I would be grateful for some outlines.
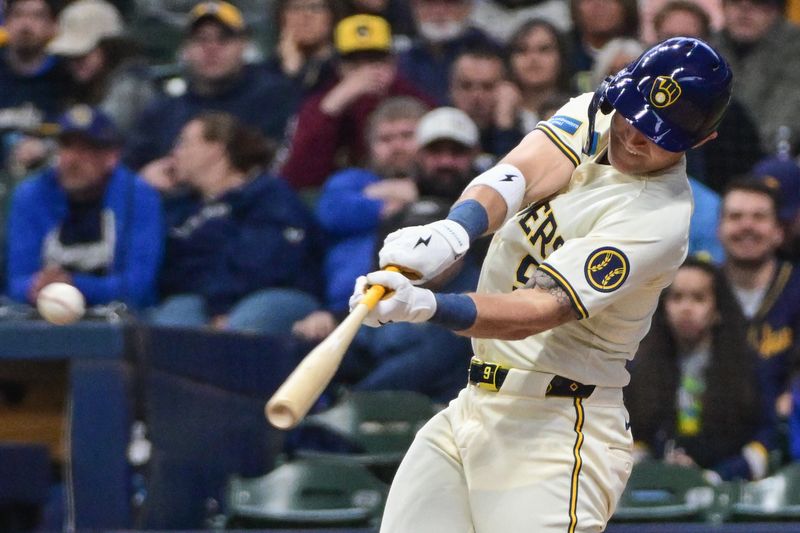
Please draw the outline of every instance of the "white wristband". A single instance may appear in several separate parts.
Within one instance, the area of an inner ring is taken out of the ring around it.
[[[513,165],[506,163],[501,163],[487,170],[475,178],[466,186],[465,190],[477,185],[484,185],[492,188],[498,192],[503,198],[506,204],[507,210],[504,222],[513,217],[519,210],[524,199],[526,187],[525,179],[520,170]]]

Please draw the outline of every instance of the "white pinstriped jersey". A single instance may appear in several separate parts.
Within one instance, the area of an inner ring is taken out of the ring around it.
[[[569,186],[551,199],[528,206],[507,222],[495,235],[485,259],[477,292],[502,293],[531,285],[534,271],[538,268],[555,278],[568,295],[575,310],[581,318],[521,340],[474,339],[472,347],[481,359],[512,367],[558,374],[588,384],[615,387],[625,386],[629,379],[624,363],[634,355],[641,339],[647,332],[662,289],[669,285],[687,253],[688,232],[693,203],[683,158],[674,166],[655,175],[637,176],[623,174],[609,165],[595,162],[605,152],[612,115],[597,114],[595,148],[592,155],[582,154],[582,148],[587,137],[588,107],[593,95],[585,94],[571,100],[552,118],[536,126],[576,165]]]

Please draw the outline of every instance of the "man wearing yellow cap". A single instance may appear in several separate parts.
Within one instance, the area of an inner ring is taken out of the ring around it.
[[[413,96],[431,105],[432,101],[424,92],[398,75],[392,50],[391,28],[386,20],[378,16],[360,14],[345,18],[335,27],[334,42],[338,57],[338,78],[319,94],[308,99],[300,109],[296,129],[292,137],[287,159],[282,167],[281,173],[296,189],[320,186],[333,171],[346,166],[357,166],[364,163],[367,151],[364,135],[368,115],[386,98],[392,96]],[[337,164],[339,155],[343,161]]]

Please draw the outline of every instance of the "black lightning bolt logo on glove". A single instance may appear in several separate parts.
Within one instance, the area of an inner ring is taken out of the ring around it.
[[[429,236],[427,239],[423,239],[421,236],[415,245],[414,248],[418,247],[421,243],[427,247],[429,244],[432,237],[433,236]]]
[[[508,182],[509,182],[514,180],[515,176],[510,174],[506,174],[506,178],[499,181]]]

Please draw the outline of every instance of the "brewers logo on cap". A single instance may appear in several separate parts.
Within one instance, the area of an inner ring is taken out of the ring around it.
[[[387,52],[391,51],[392,40],[390,24],[384,19],[373,15],[359,14],[342,19],[337,25],[334,32],[334,43],[339,54],[345,55],[356,52],[372,51]]]
[[[653,106],[660,109],[667,107],[675,103],[681,95],[682,90],[677,81],[670,76],[658,76],[655,80],[651,89],[650,96],[650,101]]]
[[[585,275],[587,280],[591,287],[600,292],[612,292],[621,286],[627,278],[629,271],[629,262],[625,254],[621,251],[612,247],[602,247],[591,253],[585,264]]]

